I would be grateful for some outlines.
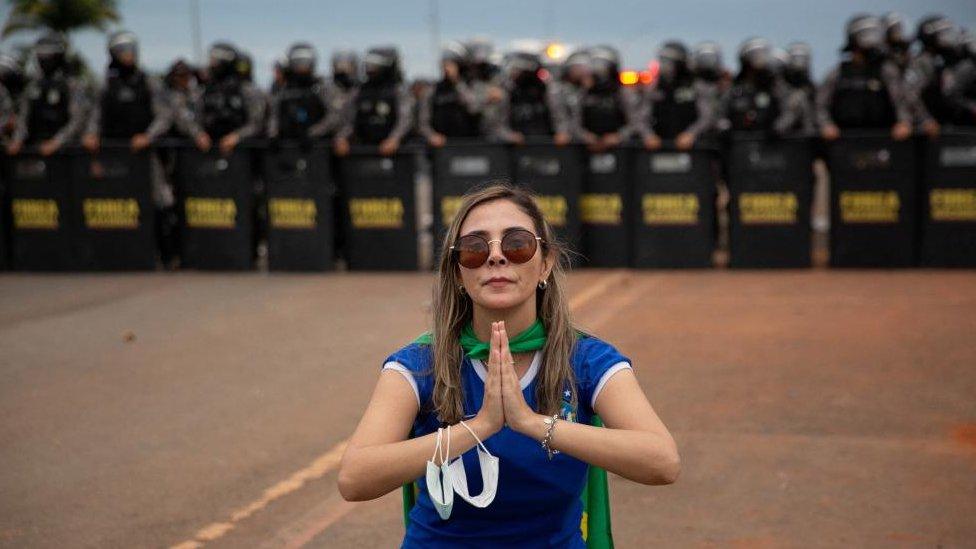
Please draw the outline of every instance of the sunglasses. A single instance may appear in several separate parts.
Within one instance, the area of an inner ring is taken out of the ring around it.
[[[527,263],[535,254],[538,247],[538,242],[544,242],[542,238],[525,229],[516,229],[506,233],[502,239],[489,240],[480,235],[474,234],[467,235],[458,239],[457,243],[449,248],[461,266],[470,269],[474,269],[483,265],[489,259],[491,242],[500,242],[502,254],[511,262],[515,264]]]

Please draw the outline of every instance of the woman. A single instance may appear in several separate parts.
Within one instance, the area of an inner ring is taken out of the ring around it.
[[[518,187],[494,185],[465,195],[445,238],[434,297],[433,330],[388,357],[362,420],[348,443],[338,474],[338,487],[345,500],[358,501],[377,498],[423,476],[402,547],[586,547],[581,536],[581,495],[589,463],[648,486],[675,482],[681,466],[673,439],[648,402],[633,373],[630,361],[605,341],[576,330],[569,319],[562,266],[565,254],[531,195]],[[605,429],[588,425],[594,412],[604,420]]]

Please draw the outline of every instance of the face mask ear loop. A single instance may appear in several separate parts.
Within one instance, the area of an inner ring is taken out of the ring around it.
[[[494,457],[487,449],[482,442],[470,427],[462,420],[460,423],[463,426],[469,431],[476,440],[481,449],[488,455]]]
[[[446,430],[446,434],[447,438],[445,455],[441,459],[441,465],[447,462],[450,458],[450,431],[451,427],[449,424]]]
[[[443,428],[438,428],[435,447],[434,452],[430,461],[436,464],[436,460],[439,454],[440,448],[441,448],[442,434]]]

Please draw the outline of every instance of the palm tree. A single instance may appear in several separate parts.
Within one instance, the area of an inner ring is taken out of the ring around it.
[[[7,0],[11,8],[0,34],[0,38],[5,38],[14,33],[27,30],[49,29],[67,34],[75,30],[90,27],[105,30],[108,24],[118,22],[120,18],[117,8],[117,0]]]

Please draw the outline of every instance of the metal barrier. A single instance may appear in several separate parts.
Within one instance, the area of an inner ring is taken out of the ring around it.
[[[813,181],[813,169],[814,148],[811,139],[793,138],[771,140],[765,137],[742,133],[731,135],[727,156],[730,199],[730,266],[746,268],[767,267],[809,267],[811,263],[811,232],[810,221]]]

